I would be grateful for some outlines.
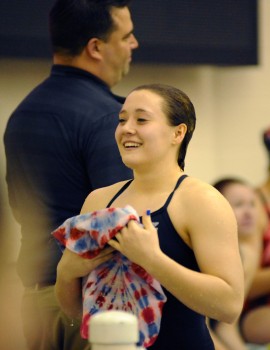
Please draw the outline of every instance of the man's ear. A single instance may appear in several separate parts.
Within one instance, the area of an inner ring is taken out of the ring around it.
[[[100,60],[101,56],[101,52],[100,47],[101,49],[101,44],[102,44],[100,39],[96,38],[93,38],[88,41],[88,42],[85,49],[86,49],[88,55],[93,58],[96,59]]]
[[[181,144],[184,138],[187,131],[187,125],[183,123],[175,127],[174,136],[174,143],[177,144]]]

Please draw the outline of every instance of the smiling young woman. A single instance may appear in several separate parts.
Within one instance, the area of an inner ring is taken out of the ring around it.
[[[159,84],[149,84],[134,89],[127,97],[119,115],[119,124],[115,134],[117,143],[124,163],[133,170],[134,179],[117,183],[94,191],[86,199],[81,212],[82,214],[105,208],[132,206],[141,218],[141,224],[132,220],[116,234],[115,239],[108,242],[110,246],[141,267],[161,284],[167,299],[163,309],[159,334],[155,342],[148,348],[154,350],[196,349],[205,350],[213,350],[214,346],[205,321],[206,316],[225,322],[231,323],[238,317],[242,308],[244,291],[243,272],[238,245],[236,220],[230,205],[218,191],[209,185],[184,173],[186,152],[195,127],[196,119],[194,107],[187,95],[175,87]],[[86,264],[85,259],[76,257],[66,249],[58,266],[58,275],[56,290],[59,301],[64,309],[77,315],[82,311],[80,277],[90,273],[100,261],[93,259]],[[111,260],[111,251],[104,250],[96,259]]]

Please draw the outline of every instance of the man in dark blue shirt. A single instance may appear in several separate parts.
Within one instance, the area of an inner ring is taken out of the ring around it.
[[[131,171],[123,165],[114,138],[114,132],[118,122],[118,113],[124,99],[113,94],[110,89],[122,79],[128,72],[133,49],[137,49],[138,43],[133,34],[133,26],[128,7],[129,0],[117,0],[57,0],[50,13],[50,30],[53,53],[53,64],[50,76],[32,91],[22,102],[13,113],[8,122],[4,137],[7,163],[7,180],[10,204],[16,219],[21,225],[22,238],[18,264],[18,273],[25,287],[22,306],[24,332],[30,349],[37,350],[61,349],[70,350],[81,350],[88,344],[79,338],[79,322],[70,320],[61,312],[54,296],[54,284],[56,280],[56,268],[62,253],[50,233],[67,218],[78,214],[86,197],[92,190],[132,177]]]

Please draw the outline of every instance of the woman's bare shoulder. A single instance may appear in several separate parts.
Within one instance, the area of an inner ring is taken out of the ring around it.
[[[178,195],[180,206],[182,203],[183,207],[193,212],[197,207],[199,211],[202,211],[219,207],[223,210],[225,205],[225,208],[230,207],[227,201],[221,193],[215,189],[212,185],[197,178],[189,176],[191,177],[186,178],[179,188]]]
[[[82,208],[81,211],[82,214],[96,210],[99,210],[105,208],[113,197],[124,185],[127,181],[122,181],[112,185],[100,188],[93,191],[86,198]]]
[[[195,177],[189,176],[188,176],[183,183],[179,188],[184,196],[184,193],[188,197],[195,195],[200,195],[204,196],[213,195],[219,197],[221,197],[219,192],[211,185],[210,184]]]

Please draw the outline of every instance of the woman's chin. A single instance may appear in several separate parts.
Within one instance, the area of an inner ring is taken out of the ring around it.
[[[124,159],[122,159],[123,162],[125,166],[133,170],[134,166],[135,166],[135,162],[130,160]]]

